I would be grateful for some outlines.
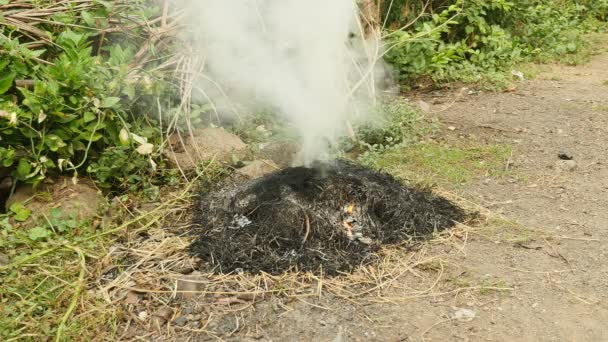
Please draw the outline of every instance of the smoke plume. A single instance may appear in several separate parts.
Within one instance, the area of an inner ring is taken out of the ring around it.
[[[175,0],[176,5],[187,9],[190,39],[194,44],[195,50],[204,57],[205,75],[197,81],[199,88],[204,90],[205,96],[218,104],[226,103],[227,98],[253,111],[259,106],[269,107],[287,119],[299,132],[303,149],[303,161],[308,164],[317,159],[323,159],[329,146],[349,133],[349,124],[368,118],[369,107],[374,97],[375,61],[377,42],[362,39],[356,3],[352,0]]]

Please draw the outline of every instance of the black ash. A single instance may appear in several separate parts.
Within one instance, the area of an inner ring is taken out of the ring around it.
[[[199,256],[217,273],[242,272],[279,274],[287,271],[307,271],[332,275],[351,271],[360,265],[368,264],[377,258],[376,253],[383,244],[412,244],[435,232],[449,228],[466,219],[466,213],[451,202],[428,191],[405,186],[389,175],[344,161],[339,161],[329,164],[319,164],[312,168],[298,167],[284,169],[260,179],[239,185],[233,185],[218,191],[202,195],[197,204],[194,218],[199,238],[191,245],[191,252]]]

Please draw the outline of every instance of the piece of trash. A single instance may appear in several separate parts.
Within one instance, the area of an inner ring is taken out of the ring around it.
[[[476,315],[475,311],[468,309],[463,308],[459,308],[454,311],[451,316],[452,319],[462,322],[469,322],[473,320],[476,316]]]
[[[521,81],[525,81],[525,76],[523,72],[516,70],[512,70],[511,73],[513,76],[517,78]]]
[[[139,312],[138,316],[137,316],[139,320],[143,322],[144,321],[147,319],[148,315],[149,314],[145,311],[140,311],[142,312]]]

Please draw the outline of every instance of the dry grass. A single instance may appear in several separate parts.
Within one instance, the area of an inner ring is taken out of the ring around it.
[[[400,303],[420,298],[450,296],[476,296],[483,291],[505,292],[513,289],[506,286],[482,284],[468,284],[464,286],[453,286],[446,281],[447,275],[456,272],[448,255],[440,251],[445,247],[465,253],[468,241],[474,236],[483,237],[484,228],[492,219],[482,215],[478,221],[459,225],[450,231],[438,234],[415,250],[407,250],[398,246],[385,248],[380,252],[382,256],[377,264],[358,269],[355,273],[334,277],[316,276],[312,274],[287,273],[280,276],[239,274],[223,275],[194,271],[201,262],[189,255],[188,248],[194,237],[188,235],[188,225],[170,228],[161,223],[146,229],[144,238],[136,231],[128,235],[128,239],[118,244],[94,266],[97,275],[89,284],[90,292],[97,303],[102,302],[104,307],[118,317],[124,317],[117,324],[112,338],[130,338],[141,337],[170,340],[180,334],[200,334],[210,337],[218,337],[218,332],[207,329],[209,322],[228,315],[252,313],[257,303],[277,301],[282,304],[296,301],[326,310],[335,310],[340,303],[363,305],[378,303]],[[183,328],[170,323],[171,318],[159,326],[153,316],[160,308],[168,306],[174,308],[172,319],[181,315],[183,307],[193,303],[207,307],[197,329]],[[189,222],[187,202],[183,202],[183,207],[166,216],[165,222]],[[450,193],[442,193],[470,210],[479,210],[478,206]],[[103,277],[112,268],[122,269],[115,277]],[[324,297],[335,298],[331,302],[323,304]],[[146,318],[141,319],[140,312],[146,312]],[[174,215],[182,216],[178,221]]]
[[[13,271],[23,272],[22,276],[3,284],[9,289],[17,285],[11,281],[19,281],[32,274],[61,280],[58,284],[63,290],[53,306],[56,341],[83,336],[92,340],[134,340],[138,339],[171,340],[181,337],[203,337],[220,338],[237,334],[248,334],[256,328],[255,317],[269,305],[274,307],[272,315],[278,316],[291,310],[289,304],[295,302],[322,310],[339,311],[343,305],[363,306],[381,303],[398,304],[426,298],[463,299],[473,303],[484,303],[488,294],[499,295],[514,290],[507,284],[496,282],[491,283],[463,276],[470,265],[462,264],[457,257],[467,255],[467,247],[473,240],[514,244],[537,240],[551,245],[552,241],[572,238],[564,236],[552,236],[520,225],[456,194],[443,190],[435,190],[438,194],[451,200],[468,211],[480,213],[474,221],[461,223],[451,230],[437,234],[414,250],[395,246],[384,248],[377,263],[337,277],[327,277],[301,273],[287,273],[280,276],[240,274],[221,275],[200,271],[202,263],[187,252],[194,237],[190,235],[192,192],[197,186],[198,179],[183,185],[182,190],[166,194],[164,202],[153,210],[126,218],[124,222],[111,225],[103,230],[71,244],[55,244],[1,268],[0,272]],[[35,338],[46,336],[35,316],[25,315],[20,322],[22,334]],[[188,315],[186,307],[202,308],[185,327],[171,323],[176,317]],[[232,317],[240,323],[237,330],[227,332],[218,328],[216,323],[227,317]],[[170,308],[170,315],[161,319],[158,314],[165,308]],[[581,301],[593,301],[576,293]]]

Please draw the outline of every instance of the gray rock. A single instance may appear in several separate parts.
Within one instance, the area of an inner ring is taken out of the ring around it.
[[[236,171],[238,174],[243,176],[250,180],[260,178],[268,174],[276,171],[280,169],[278,165],[271,160],[257,160],[250,163],[246,166]]]
[[[188,319],[185,317],[181,316],[179,317],[178,317],[173,321],[175,325],[182,327],[186,325],[188,323]]]
[[[193,132],[192,135],[186,134],[172,136],[169,140],[170,144],[163,153],[173,165],[187,171],[195,170],[200,163],[209,160],[214,160],[222,162],[232,162],[233,156],[244,157],[247,153],[247,145],[237,136],[226,131],[222,128],[205,128]]]

